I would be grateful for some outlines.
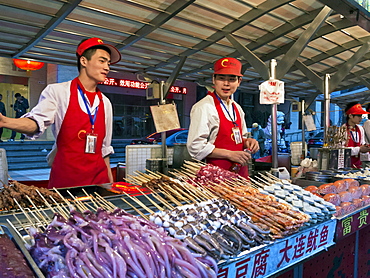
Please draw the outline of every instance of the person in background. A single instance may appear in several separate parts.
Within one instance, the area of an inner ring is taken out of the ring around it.
[[[2,101],[2,97],[3,97],[1,93],[0,95],[0,112],[1,114],[6,116],[6,112],[5,105]],[[3,132],[3,128],[1,126],[0,131],[0,142],[3,142],[3,140],[1,140]]]
[[[251,159],[251,154],[256,153],[259,149],[257,140],[251,138],[247,138],[247,130],[244,118],[244,113],[242,109],[231,97],[235,92],[239,86],[242,80],[241,70],[242,66],[240,61],[234,58],[228,57],[217,60],[214,65],[213,82],[215,91],[209,93],[191,108],[189,132],[187,143],[188,152],[194,158],[199,160],[206,159],[207,162],[228,170],[234,170],[244,177],[248,177],[248,169],[247,165]]]
[[[79,73],[78,77],[68,82],[48,85],[41,94],[38,104],[28,113],[17,119],[10,118],[0,115],[0,127],[5,127],[15,131],[24,133],[32,138],[37,138],[45,131],[47,127],[51,126],[56,141],[52,150],[48,155],[48,161],[51,166],[50,178],[48,188],[57,188],[98,184],[113,182],[113,178],[110,166],[109,155],[114,152],[111,145],[112,135],[112,106],[109,100],[97,87],[98,83],[104,81],[110,69],[110,65],[119,62],[121,58],[120,52],[113,46],[105,43],[99,38],[92,38],[81,41],[76,50],[77,62]]]
[[[266,138],[264,130],[261,127],[258,123],[254,123],[252,124],[252,128],[251,137],[258,141],[259,147],[259,151],[254,154],[253,157],[253,158],[257,159],[264,156],[265,146],[265,142]]]
[[[365,141],[367,145],[370,145],[370,120],[368,114],[367,117],[368,119],[364,122],[363,126],[365,137]],[[370,154],[368,153],[364,153],[362,161],[362,166],[363,168],[370,167]],[[370,112],[370,103],[369,103],[366,108],[366,110],[369,114]]]
[[[369,114],[369,112],[365,111],[359,103],[355,102],[352,102],[347,105],[345,109],[346,117],[346,122],[345,124],[347,132],[347,140],[346,147],[351,148],[351,168],[361,168],[361,161],[360,154],[366,153],[370,151],[370,147],[366,143],[365,139],[365,135],[363,127],[359,125],[362,119],[362,114]]]
[[[20,118],[25,114],[26,114],[28,107],[29,109],[29,104],[27,99],[23,97],[20,93],[16,93],[14,96],[16,99],[15,104],[14,102],[13,108],[16,113],[15,118]],[[11,138],[7,141],[14,141],[16,136],[17,131],[12,131],[11,136]],[[25,135],[22,133],[20,137],[21,142],[24,142]]]

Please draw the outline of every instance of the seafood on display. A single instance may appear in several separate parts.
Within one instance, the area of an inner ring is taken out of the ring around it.
[[[253,223],[250,218],[245,212],[238,209],[228,201],[220,198],[217,198],[196,203],[180,206],[172,210],[163,210],[150,215],[149,220],[164,228],[174,237],[183,240],[192,251],[205,255],[207,254],[213,257],[217,260],[222,259],[228,259],[236,256],[242,251],[261,244],[271,242],[270,231],[268,227],[264,225],[260,226]]]
[[[216,278],[218,269],[216,261],[207,255],[192,254],[182,241],[171,236],[162,228],[143,218],[132,215],[108,202],[99,196],[100,200],[91,198],[92,204],[88,208],[80,201],[76,201],[72,204],[68,202],[68,208],[65,204],[57,206],[53,219],[43,217],[31,222],[31,226],[28,230],[31,239],[26,242],[26,246],[34,260],[46,277],[63,278],[68,277],[85,278],[89,277],[100,278],[119,278],[190,277],[195,278],[202,277],[206,278],[211,277]],[[23,209],[28,219],[41,215],[37,210],[29,214]],[[19,223],[25,230],[23,225]]]
[[[348,178],[346,179],[338,180],[332,183],[323,184],[318,187],[312,185],[305,188],[305,190],[310,192],[315,195],[320,197],[324,200],[330,203],[334,206],[336,210],[334,216],[339,217],[343,216],[365,206],[370,205],[370,184],[362,184],[361,186],[358,180]]]
[[[268,193],[273,195],[282,203],[290,204],[294,208],[310,216],[309,223],[313,224],[324,221],[332,217],[336,210],[334,205],[317,196],[297,185],[292,184],[286,180],[282,180],[279,182],[273,182],[269,184],[264,185],[262,190],[259,191],[262,193]]]
[[[287,235],[297,232],[299,228],[309,221],[310,217],[306,214],[293,209],[291,205],[280,202],[272,195],[260,193],[258,190],[246,185],[233,186],[215,185],[211,188],[221,197],[227,199],[237,207],[251,217],[252,221],[257,225],[265,225],[271,230],[273,238],[281,238]]]

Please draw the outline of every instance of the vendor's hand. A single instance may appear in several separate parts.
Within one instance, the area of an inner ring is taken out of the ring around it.
[[[366,144],[365,145],[361,145],[360,148],[360,152],[365,153],[370,151],[370,145]]]
[[[244,140],[244,149],[248,149],[253,154],[257,152],[258,150],[259,152],[259,146],[258,141],[252,138],[248,138]]]
[[[248,164],[248,160],[249,162],[252,158],[251,154],[249,152],[245,151],[229,151],[229,155],[228,159],[231,161],[239,163],[244,166]]]

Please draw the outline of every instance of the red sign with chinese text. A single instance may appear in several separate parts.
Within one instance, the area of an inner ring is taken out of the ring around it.
[[[123,79],[111,78],[105,78],[105,81],[101,83],[100,84],[108,86],[112,86],[129,88],[138,89],[147,89],[147,88],[150,83],[146,82],[136,81]],[[170,93],[181,94],[187,94],[187,87],[171,86],[169,91]]]
[[[367,226],[370,220],[369,213],[370,207],[368,206],[364,208],[363,208],[359,211],[357,211],[346,216],[339,218],[338,220],[336,232],[336,240],[338,240],[351,234]]]

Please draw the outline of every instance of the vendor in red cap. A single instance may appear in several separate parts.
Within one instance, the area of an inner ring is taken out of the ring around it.
[[[345,112],[347,116],[347,120],[345,125],[347,129],[347,142],[346,147],[351,148],[351,166],[354,168],[361,168],[361,164],[362,164],[360,156],[361,153],[366,153],[370,151],[370,147],[366,144],[365,140],[365,136],[363,127],[359,125],[362,119],[362,114],[369,114],[369,112],[366,112],[358,102],[353,102],[346,105]]]
[[[242,80],[242,75],[241,70],[242,66],[240,61],[234,58],[227,57],[218,60],[214,65],[213,81],[214,87],[214,91],[209,93],[202,99],[193,106],[190,115],[190,123],[187,147],[190,155],[194,158],[200,160],[206,159],[207,162],[218,166],[224,169],[237,171],[241,176],[248,177],[248,170],[247,166],[248,161],[252,159],[251,155],[259,150],[258,143],[255,139],[247,138],[247,130],[244,117],[244,113],[242,109],[231,97],[235,92],[239,86]],[[236,164],[242,167],[234,167]]]
[[[57,188],[107,183],[113,181],[110,165],[109,156],[114,152],[111,145],[112,131],[112,106],[107,97],[103,95],[97,87],[98,83],[104,81],[110,69],[110,65],[119,62],[121,58],[120,52],[113,46],[105,43],[99,38],[91,38],[82,41],[78,46],[76,52],[79,75],[73,80],[62,83],[48,85],[42,92],[37,105],[28,113],[21,118],[15,119],[6,117],[0,114],[0,126],[25,134],[30,138],[35,139],[45,132],[46,128],[50,126],[56,140],[52,150],[48,155],[48,161],[51,166],[49,188]]]

